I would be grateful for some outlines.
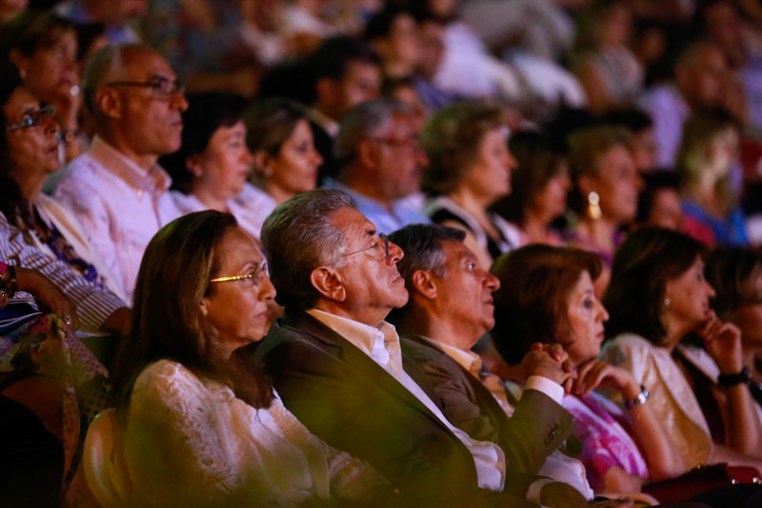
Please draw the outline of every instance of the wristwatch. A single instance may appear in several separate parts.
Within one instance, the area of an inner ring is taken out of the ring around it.
[[[623,403],[624,407],[629,410],[637,406],[645,404],[649,397],[651,393],[644,387],[646,386],[640,385],[641,392],[633,399],[629,400],[625,400]]]
[[[732,374],[719,374],[717,382],[719,387],[731,387],[741,383],[748,384],[751,380],[752,376],[752,372],[748,367],[744,366],[740,372]]]

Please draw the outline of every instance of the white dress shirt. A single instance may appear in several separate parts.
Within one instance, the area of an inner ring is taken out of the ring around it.
[[[402,358],[398,335],[393,325],[384,321],[378,329],[364,324],[315,309],[310,309],[307,313],[340,335],[368,356],[391,375],[442,422],[471,452],[476,468],[478,486],[483,489],[502,492],[505,480],[505,458],[503,450],[494,443],[474,440],[466,433],[451,424],[431,399],[403,369]]]
[[[149,241],[162,226],[181,215],[167,191],[171,181],[167,173],[156,164],[147,172],[96,135],[89,151],[70,162],[68,171],[56,188],[55,198],[75,214],[95,251],[122,285],[124,293],[131,298],[143,253]]]

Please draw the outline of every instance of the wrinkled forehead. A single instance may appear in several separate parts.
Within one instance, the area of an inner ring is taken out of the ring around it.
[[[111,69],[109,81],[120,80],[146,81],[154,77],[162,77],[170,79],[176,79],[175,74],[168,63],[161,54],[150,49],[146,48],[134,48],[122,50],[120,57],[120,61]]]
[[[349,207],[345,207],[337,210],[332,214],[332,220],[334,225],[343,235],[349,244],[353,243],[375,234],[376,230],[375,226],[357,209]]]

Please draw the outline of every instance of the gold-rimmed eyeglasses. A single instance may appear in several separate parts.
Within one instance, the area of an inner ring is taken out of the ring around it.
[[[210,283],[221,283],[245,280],[249,281],[254,286],[259,286],[262,282],[263,276],[267,275],[267,266],[266,262],[262,262],[259,266],[257,266],[250,272],[246,274],[216,277],[209,280]]]

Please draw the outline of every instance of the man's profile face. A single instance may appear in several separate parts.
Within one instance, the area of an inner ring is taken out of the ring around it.
[[[348,62],[344,76],[336,83],[337,96],[336,113],[338,119],[342,116],[350,109],[360,103],[378,98],[380,92],[381,80],[381,74],[380,69],[377,65],[367,62],[357,60]]]
[[[344,254],[336,268],[341,275],[346,291],[346,298],[343,304],[345,308],[356,320],[375,326],[384,319],[391,309],[404,306],[408,300],[408,295],[403,278],[397,269],[397,264],[404,255],[401,249],[393,243],[389,242],[389,257],[386,256],[383,240],[378,235],[374,225],[357,210],[353,208],[343,208],[335,211],[332,217],[334,225],[343,232],[345,243]]]
[[[152,83],[164,80],[175,84],[176,75],[162,56],[152,50],[141,49],[128,52],[123,56],[124,67],[121,72],[115,73],[108,82],[117,84],[111,87],[120,99],[116,118],[121,135],[126,139],[131,150],[140,155],[154,155],[158,156],[176,151],[181,146],[182,122],[181,114],[187,107],[187,102],[182,92],[178,91],[168,94],[163,94],[158,90],[149,86],[118,85],[118,83]]]
[[[377,171],[381,188],[389,201],[399,199],[420,191],[421,166],[427,163],[425,155],[419,143],[418,134],[414,125],[414,118],[410,115],[400,113],[393,116],[390,122],[373,136],[372,140],[378,146],[379,154]]]

